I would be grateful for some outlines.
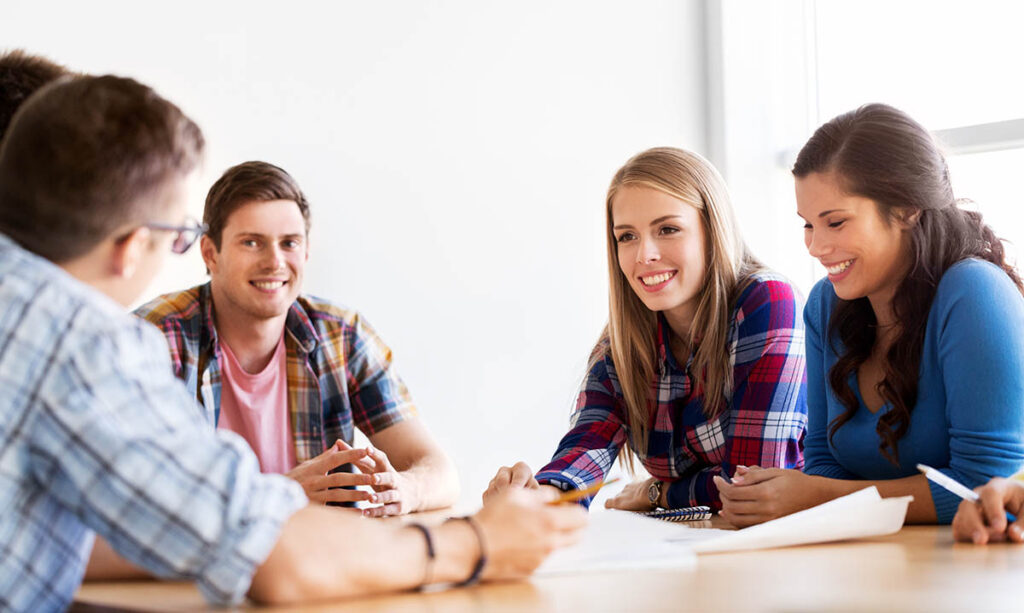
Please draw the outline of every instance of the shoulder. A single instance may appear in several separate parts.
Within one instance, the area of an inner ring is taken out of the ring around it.
[[[960,261],[949,268],[943,275],[938,285],[931,309],[931,315],[945,318],[960,311],[967,317],[977,318],[996,317],[1003,315],[1011,316],[1015,319],[1024,312],[1024,297],[1010,278],[1001,268],[987,261],[972,258]],[[975,323],[988,325],[992,319],[980,319]]]
[[[748,278],[745,285],[737,298],[733,314],[736,324],[746,328],[752,326],[762,329],[785,327],[792,327],[799,324],[799,314],[802,297],[790,281],[781,275],[768,271],[755,274]]]
[[[1012,280],[1001,268],[990,262],[973,258],[969,258],[956,263],[944,273],[939,283],[936,293],[936,299],[974,294],[981,292],[991,293],[997,296],[1010,295],[1021,295]]]
[[[352,330],[365,323],[361,314],[357,311],[331,301],[311,295],[303,294],[297,298],[298,305],[314,326],[321,332],[326,331]]]
[[[159,296],[137,308],[134,313],[139,317],[162,328],[170,322],[197,318],[201,318],[203,313],[200,296],[202,286],[197,286],[192,288]]]

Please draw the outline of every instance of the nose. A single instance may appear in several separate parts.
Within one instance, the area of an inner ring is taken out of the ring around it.
[[[284,255],[282,250],[277,244],[272,244],[263,252],[263,262],[265,267],[269,270],[279,270],[283,267]]]
[[[648,238],[642,237],[639,239],[640,243],[637,253],[637,263],[648,263],[660,260],[660,253],[655,240]]]
[[[819,258],[826,255],[832,251],[832,247],[824,233],[815,233],[812,228],[805,231],[805,244],[809,253],[812,257]]]

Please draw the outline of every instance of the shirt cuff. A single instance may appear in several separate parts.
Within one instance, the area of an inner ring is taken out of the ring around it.
[[[565,492],[575,490],[584,489],[588,484],[584,481],[573,478],[558,472],[542,472],[537,474],[535,478],[538,483],[542,485],[549,485],[557,488]],[[577,501],[581,506],[588,509],[593,499],[593,495],[589,495],[582,498]]]

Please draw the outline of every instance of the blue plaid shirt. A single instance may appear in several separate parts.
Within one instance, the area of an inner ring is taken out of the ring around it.
[[[0,451],[0,610],[48,611],[65,609],[79,586],[96,532],[104,536],[123,557],[161,577],[194,580],[207,599],[218,604],[238,603],[247,591],[253,574],[274,546],[284,521],[307,502],[299,484],[279,475],[261,475],[255,456],[240,437],[211,430],[180,381],[173,377],[164,339],[156,329],[124,312],[117,304],[45,260],[27,252],[0,233]]]

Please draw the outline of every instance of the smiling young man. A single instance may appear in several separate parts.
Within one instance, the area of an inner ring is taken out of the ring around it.
[[[408,391],[392,366],[390,350],[358,313],[300,293],[308,254],[309,203],[294,179],[280,167],[254,160],[230,168],[209,190],[203,217],[209,229],[200,245],[211,280],[205,285],[158,297],[136,312],[159,327],[167,337],[175,372],[197,396],[211,425],[241,434],[255,450],[264,472],[284,473],[300,482],[311,500],[336,503],[370,502],[364,513],[371,516],[398,514],[452,505],[458,494],[457,476],[451,462],[418,417]],[[354,464],[358,472],[339,470],[353,441],[354,427],[358,427],[371,441],[368,457]],[[344,487],[370,485],[373,492]]]

